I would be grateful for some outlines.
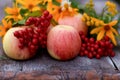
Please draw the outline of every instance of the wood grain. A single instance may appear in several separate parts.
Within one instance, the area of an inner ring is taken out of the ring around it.
[[[119,73],[109,72],[109,73],[101,71],[91,70],[88,71],[84,70],[75,70],[77,71],[71,70],[67,70],[63,71],[59,70],[52,70],[51,72],[51,70],[46,72],[42,71],[32,71],[28,72],[24,71],[20,72],[22,71],[14,72],[10,71],[4,72],[0,72],[0,80],[3,80],[1,79],[6,80],[120,80],[120,73],[118,72]]]
[[[111,58],[118,69],[120,70],[120,47],[116,47],[114,51],[115,51],[116,55],[115,57]]]

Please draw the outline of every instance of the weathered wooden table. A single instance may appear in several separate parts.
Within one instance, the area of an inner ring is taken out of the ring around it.
[[[0,58],[0,80],[120,80],[120,47],[115,48],[116,56],[113,58],[109,57],[105,57],[98,60],[99,59],[89,59],[86,57],[78,57],[72,60],[64,62],[55,60],[49,56],[46,50],[42,50],[39,52],[37,54],[33,59],[25,61],[17,61],[7,58],[4,54],[4,52],[2,48],[2,44],[0,40],[0,55],[5,56],[5,58],[4,59]],[[0,7],[1,10],[4,5],[6,4],[1,2],[4,0],[0,0],[0,4],[4,4],[3,5],[0,5]],[[101,1],[102,0],[95,0],[98,1],[96,2],[100,4],[105,1],[106,0]],[[7,5],[10,4],[11,1],[10,0],[6,0],[6,3]],[[3,12],[0,10],[0,16],[1,14],[0,20],[3,16]],[[100,3],[98,2],[102,2]]]

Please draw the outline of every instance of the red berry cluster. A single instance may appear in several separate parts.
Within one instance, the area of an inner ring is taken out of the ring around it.
[[[109,38],[107,36],[103,37],[105,38],[99,41],[97,41],[93,38],[89,38],[84,35],[83,32],[81,32],[79,33],[82,41],[80,53],[80,56],[86,56],[91,59],[95,57],[95,58],[100,59],[102,57],[107,56],[114,57],[115,56],[115,52],[113,51],[113,47],[114,47],[112,43],[111,43]]]
[[[50,15],[48,11],[44,11],[42,16],[38,17],[31,17],[27,19],[29,20],[27,20],[25,25],[30,26],[32,27],[28,27],[23,30],[16,31],[15,30],[14,35],[19,41],[19,45],[18,45],[20,49],[22,49],[26,47],[28,48],[30,53],[34,53],[36,52],[38,48],[44,48],[46,47],[47,35],[47,31],[50,24],[50,20],[52,19],[52,15],[51,14]]]

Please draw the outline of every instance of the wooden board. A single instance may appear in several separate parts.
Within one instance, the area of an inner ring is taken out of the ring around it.
[[[6,80],[10,78],[10,80],[16,79],[15,80],[24,78],[29,80],[30,79],[50,79],[56,79],[54,80],[61,79],[74,79],[89,80],[89,78],[93,79],[91,78],[99,79],[103,78],[107,76],[108,77],[112,77],[109,75],[117,75],[118,77],[119,70],[118,72],[114,66],[114,65],[109,57],[103,58],[99,60],[95,59],[89,59],[86,57],[78,57],[72,60],[64,62],[63,61],[59,61],[55,60],[49,56],[45,49],[44,50],[40,52],[32,59],[25,61],[17,61],[7,58],[4,54],[2,47],[2,45],[0,42],[0,51],[1,55],[5,56],[6,58],[1,60],[0,61],[0,79],[6,79]]]
[[[116,67],[120,70],[120,46],[116,48],[115,49],[116,57],[111,58],[113,61],[115,65],[116,63]]]

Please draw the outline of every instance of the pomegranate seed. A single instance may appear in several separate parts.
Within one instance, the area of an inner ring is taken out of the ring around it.
[[[109,41],[105,41],[105,44],[108,48],[109,42]]]
[[[81,39],[84,40],[85,38],[84,34],[83,36],[82,34]]]
[[[102,49],[100,47],[98,50],[98,53],[102,53]]]
[[[105,46],[104,42],[102,41],[100,41],[100,46],[103,46],[101,47]]]
[[[47,18],[49,20],[51,20],[53,16],[50,14],[49,14]]]
[[[85,50],[84,53],[86,55],[88,55],[89,54],[87,50]]]
[[[43,14],[45,17],[49,15],[49,12],[48,11],[44,11]]]
[[[23,49],[25,47],[21,44],[20,44],[17,46],[21,49]]]
[[[27,29],[29,33],[33,33],[33,32],[32,28],[29,28]]]
[[[39,35],[38,34],[34,34],[33,37],[33,38],[37,38]]]
[[[19,38],[20,36],[19,37],[19,32],[17,31],[15,31],[14,34],[15,37]]]
[[[92,44],[89,46],[94,47],[95,44]]]
[[[113,48],[113,44],[111,43],[109,46],[110,50],[111,49]]]
[[[110,55],[110,57],[114,57],[115,56],[115,52],[111,52]]]
[[[96,56],[97,59],[100,59],[101,57],[98,53]]]
[[[92,47],[89,49],[92,51],[94,51],[94,48]]]
[[[80,56],[84,56],[84,53],[82,52],[80,52]]]
[[[98,45],[99,45],[100,41],[98,41],[94,42]]]
[[[109,54],[113,52],[112,51],[110,48],[108,51]]]
[[[107,36],[106,36],[103,38],[107,41],[109,41],[109,37]]]
[[[38,44],[38,41],[35,37],[32,41],[33,44],[36,45]]]
[[[83,42],[82,47],[86,47],[86,43],[85,45]]]
[[[81,51],[84,51],[86,49],[83,47],[81,47]]]
[[[44,22],[41,22],[40,25],[43,26],[45,25]]]
[[[105,51],[104,56],[108,56],[108,53],[106,52]]]
[[[35,46],[31,44],[30,47],[30,49],[34,50],[35,48]]]
[[[45,17],[43,16],[41,16],[41,21],[44,21],[45,19]]]
[[[80,37],[82,35],[84,35],[83,31],[80,31],[79,33]]]
[[[85,38],[85,42],[88,42],[90,40],[87,38]]]
[[[88,58],[92,59],[93,57],[92,53],[89,53],[88,56]]]
[[[95,57],[97,53],[96,52],[95,50],[93,53],[93,54]]]
[[[94,46],[95,49],[98,49],[99,47],[96,43]]]
[[[88,46],[87,49],[88,50],[92,49]]]
[[[90,43],[94,43],[95,39],[93,38],[88,39],[90,40]]]
[[[19,38],[19,42],[22,43],[24,42],[23,38]]]
[[[87,46],[90,46],[92,44],[88,43],[87,42]]]

